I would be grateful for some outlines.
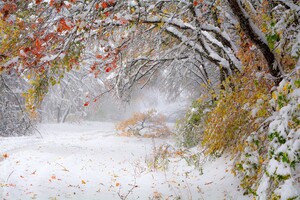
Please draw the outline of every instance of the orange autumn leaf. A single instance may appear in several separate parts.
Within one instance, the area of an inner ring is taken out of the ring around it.
[[[55,177],[57,176],[53,175],[52,174],[51,179],[55,180],[57,178]]]
[[[102,55],[98,54],[97,53],[96,58],[101,59],[103,58]]]
[[[66,20],[63,18],[61,18],[59,22],[58,29],[57,28],[58,32],[62,32],[68,30],[66,31],[71,30],[71,27],[67,25]]]
[[[101,7],[104,9],[108,7],[108,3],[104,1],[103,3],[102,1]]]
[[[1,156],[4,158],[8,158],[8,154],[6,153]]]
[[[38,48],[40,48],[42,44],[41,40],[37,39],[35,42],[35,46]]]
[[[117,182],[116,185],[116,187],[119,187],[120,185],[121,184]]]
[[[86,184],[86,181],[82,180],[81,182],[82,184]]]

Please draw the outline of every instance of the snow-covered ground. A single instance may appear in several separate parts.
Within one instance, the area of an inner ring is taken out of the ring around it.
[[[146,160],[151,158],[154,147],[169,141],[158,139],[153,140],[148,138],[134,138],[120,137],[115,135],[113,123],[86,122],[81,124],[45,124],[38,127],[44,138],[37,136],[0,138],[0,199],[22,200],[29,199],[84,199],[88,200],[97,199],[135,199],[206,199],[210,200],[217,199],[251,199],[244,196],[238,186],[239,182],[230,172],[231,161],[227,158],[223,157],[205,164],[203,174],[186,164],[184,160],[172,159],[168,171],[154,171],[149,168]]]

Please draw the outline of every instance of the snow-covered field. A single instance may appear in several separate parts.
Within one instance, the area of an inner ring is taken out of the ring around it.
[[[231,161],[227,158],[223,157],[205,164],[203,174],[186,164],[185,160],[172,159],[168,171],[154,171],[149,169],[146,160],[151,158],[153,151],[153,147],[170,141],[159,139],[139,138],[120,137],[115,135],[114,125],[110,123],[85,122],[81,124],[42,124],[39,129],[43,136],[41,139],[38,135],[25,137],[0,138],[0,193],[1,199],[9,199],[13,200],[22,199],[82,199],[86,200],[99,199],[161,199],[251,199],[244,196],[238,186],[238,180],[230,172]]]

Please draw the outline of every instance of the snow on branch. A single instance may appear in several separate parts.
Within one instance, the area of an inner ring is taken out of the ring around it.
[[[222,66],[227,68],[230,69],[228,61],[227,61],[223,58],[222,58],[207,45],[205,45],[205,49],[207,50],[209,54],[207,55],[205,51],[201,46],[190,39],[183,34],[177,29],[174,27],[168,27],[167,26],[166,31],[174,36],[191,48],[195,49],[197,53],[198,53],[213,63],[217,63],[222,65]]]

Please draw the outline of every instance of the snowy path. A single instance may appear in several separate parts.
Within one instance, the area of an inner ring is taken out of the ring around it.
[[[53,124],[43,125],[39,127],[44,137],[40,139],[35,136],[12,138],[0,138],[0,198],[13,200],[22,199],[84,199],[88,200],[99,199],[120,199],[128,194],[127,199],[170,199],[202,199],[251,199],[242,195],[238,188],[238,180],[230,174],[229,162],[222,158],[206,164],[204,168],[204,175],[199,175],[199,172],[190,167],[183,161],[171,163],[168,171],[151,172],[147,166],[146,159],[151,157],[153,146],[153,141],[149,139],[119,137],[114,135],[113,124],[88,122],[80,125],[72,125],[68,124],[60,125]],[[166,142],[155,138],[155,146]]]

